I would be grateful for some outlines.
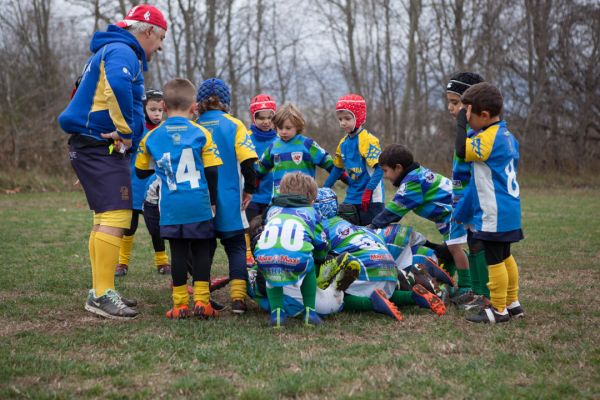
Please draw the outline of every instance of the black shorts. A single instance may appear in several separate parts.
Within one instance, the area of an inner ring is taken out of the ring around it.
[[[116,152],[109,154],[109,149],[108,145],[83,147],[73,145],[69,145],[69,153],[71,164],[85,193],[90,209],[98,213],[116,210],[131,210],[132,206],[130,160],[129,155]]]
[[[145,201],[143,204],[143,214],[145,223],[150,234],[154,236],[160,236],[160,224],[159,226],[160,217],[159,208],[157,204],[153,204]]]
[[[215,229],[213,220],[212,220],[195,223],[171,225],[160,225],[160,236],[164,239],[210,239],[215,238]]]

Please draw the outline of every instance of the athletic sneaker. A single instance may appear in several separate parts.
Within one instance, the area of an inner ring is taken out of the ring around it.
[[[156,268],[157,268],[157,273],[163,275],[170,274],[171,272],[171,265],[167,263],[167,264],[158,265]]]
[[[286,315],[285,310],[281,308],[277,308],[272,311],[271,312],[269,323],[273,328],[281,328],[285,325]]]
[[[414,283],[414,281],[411,283],[408,278],[407,273],[402,269],[400,269],[398,273],[398,286],[401,291],[411,291]]]
[[[472,290],[463,291],[461,294],[460,289],[456,294],[456,295],[450,298],[450,300],[454,305],[458,306],[465,305],[472,302],[475,298],[475,296],[476,296]]]
[[[410,267],[409,274],[412,274],[414,278],[415,284],[420,284],[431,293],[435,294],[437,290],[437,284],[422,264],[415,264]]]
[[[224,287],[229,283],[231,279],[227,276],[223,276],[225,277],[219,277],[211,278],[210,281],[209,291],[212,292],[220,289]]]
[[[114,289],[108,289],[105,294],[99,297],[94,296],[93,292],[89,295],[85,305],[85,309],[90,312],[103,317],[112,319],[127,320],[135,318],[139,313],[135,310],[125,305],[121,299],[120,295]]]
[[[400,322],[403,318],[402,315],[398,309],[387,297],[385,292],[381,289],[377,289],[371,294],[370,298],[374,311],[380,313],[385,314],[390,316]]]
[[[431,309],[434,313],[440,316],[444,315],[446,312],[446,308],[443,301],[437,296],[433,294],[426,289],[420,284],[416,284],[412,289],[413,294],[413,298],[418,305],[423,308],[427,308]]]
[[[194,316],[204,319],[213,318],[218,316],[218,312],[214,309],[210,303],[208,305],[204,303],[201,301],[196,301],[194,305],[194,307],[193,312]]]
[[[455,286],[455,283],[451,276],[432,259],[428,257],[423,256],[418,258],[418,264],[423,265],[430,276],[440,283],[444,283],[450,286]]]
[[[522,318],[526,315],[524,315],[524,311],[519,301],[517,300],[506,307],[511,318]]]
[[[315,310],[309,307],[306,307],[305,310],[303,317],[304,324],[307,326],[315,327],[323,324],[323,321]]]
[[[459,305],[459,308],[466,311],[473,311],[477,312],[487,307],[491,306],[489,299],[482,295],[474,295],[474,298],[469,302]]]
[[[218,312],[225,310],[228,307],[224,305],[212,299],[211,298],[210,303],[211,305],[214,310]]]
[[[510,320],[510,316],[508,311],[506,308],[503,313],[499,313],[495,308],[491,306],[483,309],[477,314],[470,315],[466,317],[466,321],[477,323],[489,323],[491,324],[508,322]]]
[[[117,264],[114,276],[119,277],[127,275],[128,269],[128,265],[124,264]]]
[[[119,294],[120,297],[122,302],[128,307],[132,308],[137,306],[138,302],[136,300],[132,299],[125,298],[125,297]],[[88,296],[87,301],[90,301],[90,298],[94,298],[95,296],[95,290],[91,288],[88,292]]]
[[[331,257],[326,260],[320,267],[319,272],[317,279],[317,286],[321,289],[325,289],[330,286],[333,281],[340,270],[341,266],[340,264],[346,261],[350,253],[345,252],[337,257]]]
[[[340,271],[335,278],[334,283],[336,290],[344,292],[358,277],[360,273],[360,262],[356,258],[352,256],[347,256],[349,257],[344,257],[342,261],[337,260],[340,267]],[[338,259],[343,256],[343,255],[338,257]]]
[[[174,306],[173,308],[166,312],[166,317],[170,319],[185,319],[190,317],[190,311],[188,305],[184,305],[180,306]]]
[[[232,312],[239,315],[244,314],[247,310],[247,306],[244,300],[237,299],[232,301]]]

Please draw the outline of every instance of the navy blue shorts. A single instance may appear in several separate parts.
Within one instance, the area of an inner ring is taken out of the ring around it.
[[[158,205],[154,204],[144,201],[143,206],[143,214],[145,223],[147,227],[149,233],[154,236],[160,236],[160,224],[159,226],[160,218],[160,214]]]
[[[215,237],[215,229],[213,220],[206,221],[195,223],[171,225],[160,225],[160,236],[164,239],[211,239]]]
[[[132,210],[130,162],[129,155],[116,152],[110,155],[108,146],[81,147],[69,145],[69,153],[71,164],[85,193],[90,209],[98,213],[116,210]]]

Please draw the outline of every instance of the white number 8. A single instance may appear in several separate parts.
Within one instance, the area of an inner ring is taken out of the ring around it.
[[[507,176],[507,189],[509,194],[514,197],[518,199],[520,192],[518,183],[516,179],[516,171],[514,167],[514,159],[512,158],[505,168],[505,172]]]

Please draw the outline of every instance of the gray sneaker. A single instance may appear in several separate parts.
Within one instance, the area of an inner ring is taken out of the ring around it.
[[[491,305],[490,301],[486,297],[482,295],[475,295],[473,299],[469,302],[459,305],[459,308],[466,311],[473,311],[477,312]]]
[[[103,317],[112,319],[127,320],[133,319],[138,315],[137,311],[125,305],[119,295],[115,290],[109,289],[103,296],[95,297],[95,293],[91,290],[90,291],[85,305],[85,309],[90,312]]]
[[[137,307],[138,303],[137,300],[133,299],[129,299],[124,297],[119,294],[120,297],[122,302],[128,307],[133,308],[133,307]],[[88,293],[88,297],[86,303],[86,304],[90,302],[90,298],[96,298],[94,289],[90,289]]]

